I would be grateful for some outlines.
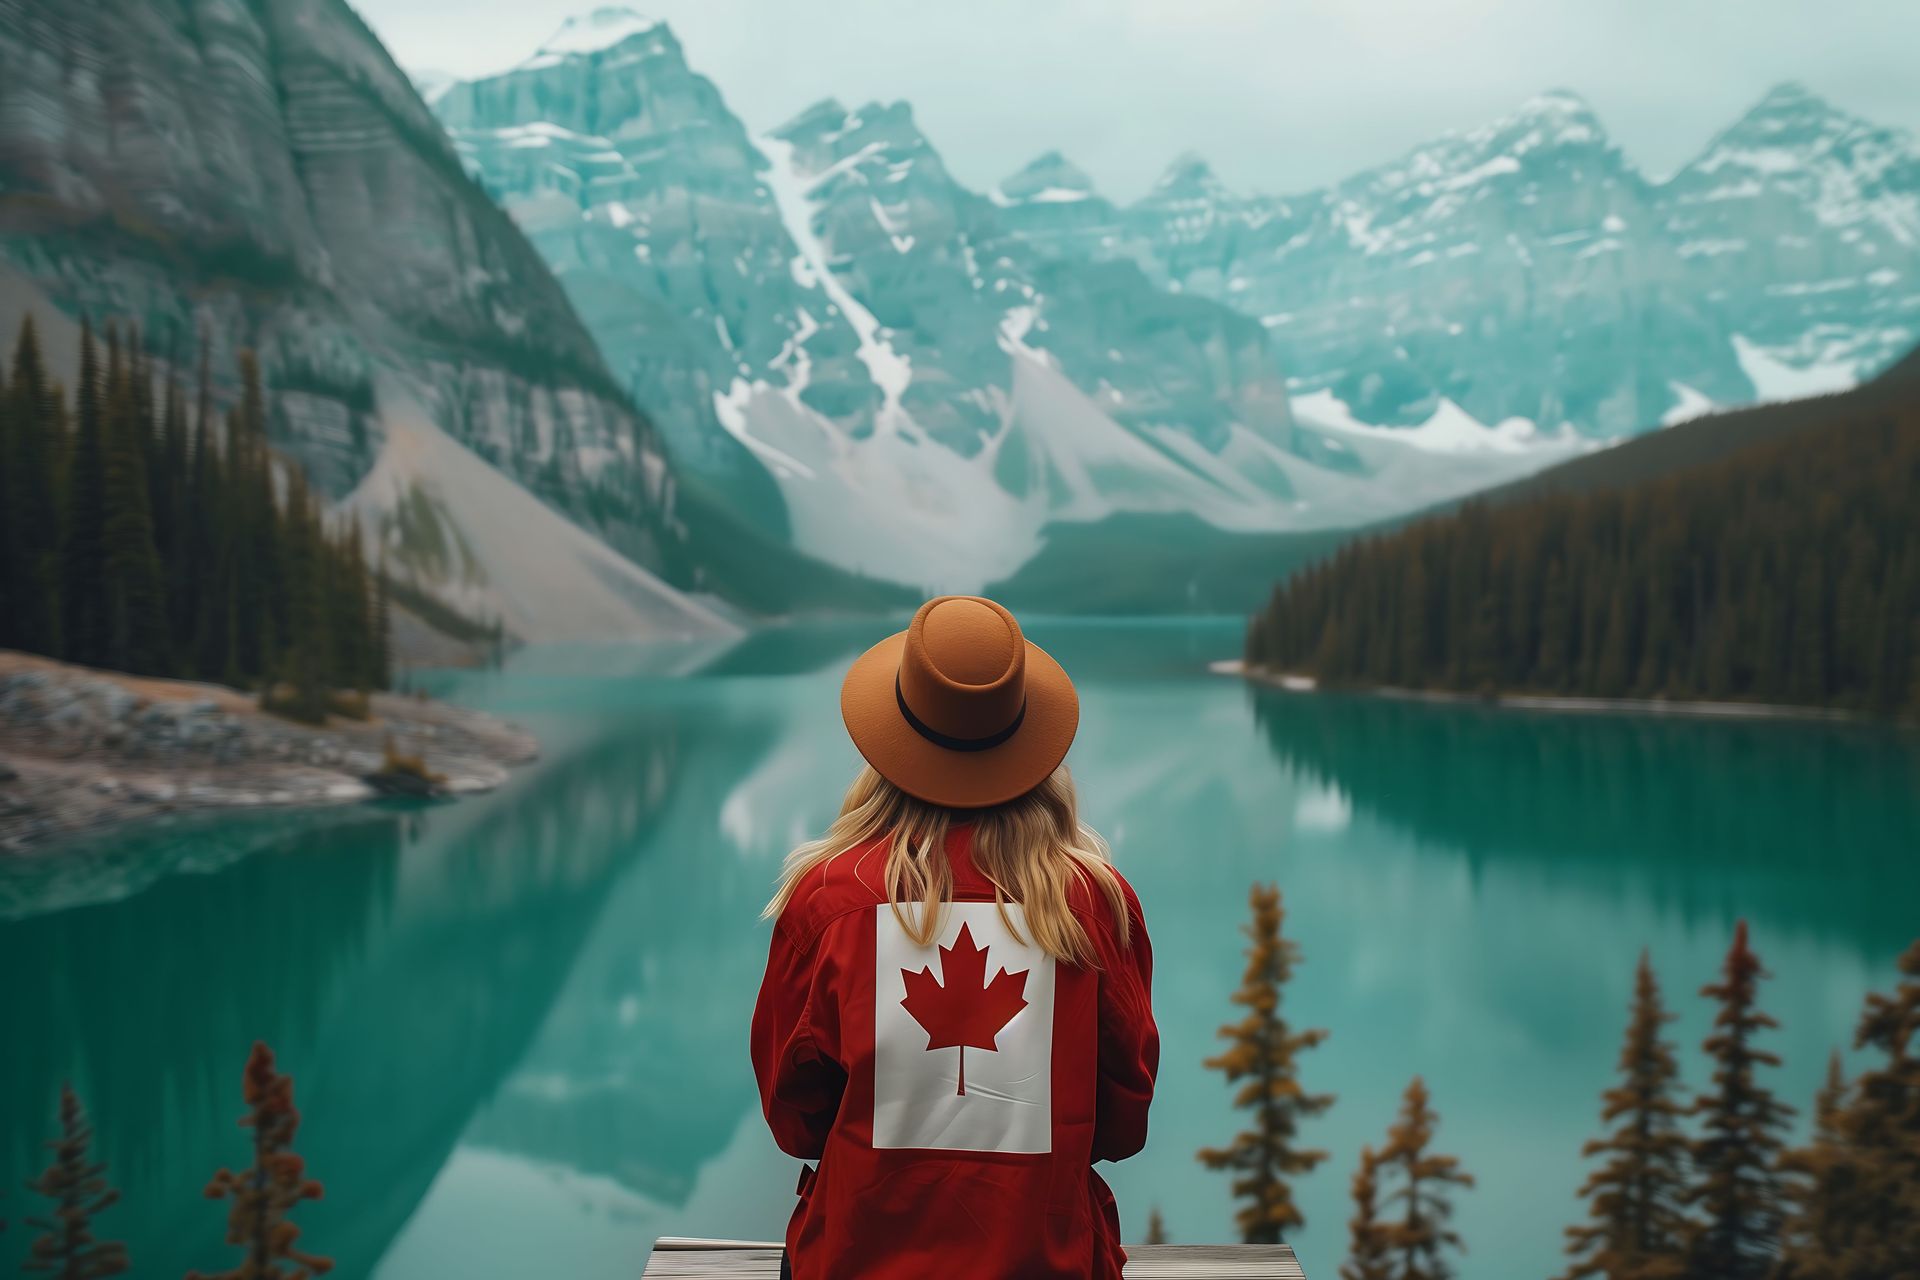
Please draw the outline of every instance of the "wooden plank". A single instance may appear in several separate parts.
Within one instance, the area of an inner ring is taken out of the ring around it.
[[[1305,1280],[1290,1246],[1231,1245],[1128,1246],[1127,1280]],[[778,1275],[782,1249],[778,1243],[699,1240],[663,1236],[656,1244],[644,1280],[666,1277],[696,1277],[711,1280],[774,1280]]]
[[[1127,1246],[1128,1261],[1125,1273],[1130,1280],[1170,1280],[1179,1277],[1199,1278],[1206,1277],[1227,1280],[1304,1280],[1303,1273],[1290,1246],[1282,1245],[1191,1245]]]

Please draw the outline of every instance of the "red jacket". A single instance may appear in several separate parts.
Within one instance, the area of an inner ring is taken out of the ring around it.
[[[1160,1045],[1150,1006],[1151,952],[1138,899],[1124,886],[1132,941],[1122,950],[1105,896],[1081,884],[1070,902],[1100,956],[1097,971],[1063,963],[1013,939],[968,854],[972,827],[961,826],[948,839],[955,891],[935,947],[917,948],[899,925],[885,899],[883,841],[850,851],[807,874],[777,921],[750,1037],[766,1120],[783,1151],[819,1166],[801,1174],[800,1201],[787,1230],[787,1248],[795,1280],[887,1280],[963,1274],[985,1280],[1118,1279],[1124,1262],[1114,1198],[1091,1164],[1131,1156],[1143,1146]]]

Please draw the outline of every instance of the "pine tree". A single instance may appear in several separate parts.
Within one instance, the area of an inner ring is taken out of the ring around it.
[[[117,344],[111,341],[104,428],[106,460],[105,517],[102,532],[102,594],[105,611],[104,664],[117,670],[143,674],[160,674],[169,669],[164,577],[155,543],[145,462],[152,424],[142,419],[142,398],[138,388],[145,375],[137,355],[130,349],[122,360]]]
[[[1664,1009],[1648,955],[1641,953],[1630,1020],[1619,1062],[1621,1081],[1603,1095],[1602,1124],[1614,1126],[1605,1137],[1587,1142],[1583,1155],[1608,1159],[1588,1176],[1578,1194],[1590,1202],[1590,1223],[1568,1228],[1568,1253],[1574,1258],[1566,1280],[1603,1276],[1605,1280],[1674,1280],[1681,1275],[1689,1228],[1681,1202],[1686,1186],[1687,1141],[1677,1122],[1684,1109],[1676,1096],[1677,1066],[1671,1045],[1661,1038],[1661,1027],[1673,1019]]]
[[[1863,1280],[1920,1275],[1920,1042],[1920,943],[1916,941],[1898,961],[1902,980],[1892,995],[1870,994],[1856,1031],[1855,1048],[1877,1050],[1884,1059],[1861,1073],[1847,1102],[1824,1097],[1829,1114],[1818,1128],[1810,1148],[1789,1159],[1788,1168],[1804,1177],[1787,1231],[1781,1274],[1794,1280]]]
[[[9,642],[20,649],[55,655],[61,650],[61,513],[58,497],[65,430],[60,398],[45,368],[32,316],[24,320],[15,347],[12,374],[8,384],[8,413],[11,448],[4,499],[9,559],[0,569],[7,575],[10,619]]]
[[[101,665],[106,651],[106,610],[103,592],[104,580],[107,465],[102,378],[90,322],[83,320],[75,432],[68,476],[61,595],[64,608],[62,656],[82,664]]]
[[[8,474],[4,520],[8,520],[13,557],[6,569],[13,584],[13,646],[53,655],[61,651],[60,496],[67,428],[59,391],[46,371],[32,317],[26,317],[13,348],[13,377],[7,387],[13,436],[13,463]]]
[[[384,545],[375,571],[375,585],[376,589],[372,633],[373,663],[373,687],[382,691],[393,688],[391,590]]]
[[[91,1161],[92,1127],[70,1083],[62,1087],[60,1106],[61,1137],[45,1144],[54,1153],[50,1165],[27,1187],[55,1204],[48,1218],[28,1218],[24,1224],[43,1233],[33,1241],[24,1271],[49,1274],[57,1280],[91,1280],[125,1273],[130,1265],[126,1249],[122,1243],[96,1240],[93,1234],[93,1218],[119,1201],[119,1193],[105,1181],[105,1164]]]
[[[13,567],[14,561],[12,520],[0,511],[0,647],[10,647],[14,643],[12,635],[16,606],[13,601]],[[16,446],[11,397],[8,391],[6,369],[0,366],[0,504],[10,499],[14,485],[10,478],[14,466],[13,457]]]
[[[1898,966],[1902,979],[1892,996],[1869,995],[1856,1033],[1855,1048],[1877,1050],[1885,1061],[1860,1073],[1854,1101],[1844,1114],[1842,1128],[1850,1144],[1868,1153],[1871,1173],[1863,1189],[1868,1193],[1859,1216],[1862,1251],[1894,1274],[1920,1274],[1920,940],[1901,956]]]
[[[1466,1251],[1460,1236],[1447,1225],[1452,1213],[1450,1187],[1472,1188],[1474,1177],[1460,1168],[1459,1158],[1429,1151],[1438,1121],[1422,1078],[1415,1076],[1406,1090],[1398,1120],[1389,1130],[1388,1141],[1379,1156],[1380,1166],[1396,1183],[1386,1202],[1400,1207],[1399,1219],[1386,1225],[1386,1243],[1398,1262],[1394,1280],[1449,1280],[1455,1274],[1445,1255],[1450,1250]]]
[[[1557,556],[1549,563],[1541,608],[1539,657],[1534,680],[1544,689],[1556,691],[1564,688],[1568,673],[1573,630],[1571,593],[1565,569]]]
[[[256,362],[242,354],[243,394],[222,452],[213,432],[209,362],[203,338],[196,412],[190,431],[183,398],[170,380],[156,405],[152,363],[133,334],[126,340],[110,325],[104,372],[90,326],[83,328],[77,420],[71,431],[61,390],[47,377],[31,317],[21,327],[11,373],[0,382],[0,643],[83,662],[144,673],[224,678],[238,687],[256,680],[272,665],[293,677],[309,717],[330,702],[329,690],[386,685],[385,600],[369,574],[357,527],[331,534],[296,468],[288,468],[291,512],[277,498],[274,464],[265,441],[265,397]]]
[[[184,650],[193,620],[193,598],[188,584],[196,571],[191,556],[189,493],[190,473],[190,445],[183,392],[170,369],[164,396],[164,413],[159,445],[157,475],[153,477],[155,540],[162,560],[168,591],[168,629],[176,644]]]
[[[1741,920],[1723,966],[1721,982],[1706,985],[1701,993],[1719,1003],[1713,1030],[1703,1046],[1715,1065],[1711,1090],[1697,1099],[1692,1109],[1701,1119],[1703,1131],[1693,1143],[1692,1158],[1696,1178],[1685,1199],[1703,1216],[1690,1247],[1686,1274],[1689,1280],[1762,1280],[1772,1266],[1783,1218],[1782,1188],[1778,1162],[1792,1109],[1778,1102],[1758,1078],[1758,1068],[1779,1065],[1778,1055],[1755,1047],[1756,1035],[1779,1024],[1755,1007],[1758,984],[1767,974],[1749,945],[1747,925]]]
[[[186,535],[186,561],[190,567],[190,597],[185,606],[189,620],[182,633],[192,638],[192,673],[202,678],[216,678],[225,670],[223,606],[232,570],[230,545],[222,535],[229,502],[213,427],[209,339],[201,334],[195,407],[187,485],[188,529]]]
[[[294,1103],[292,1077],[275,1070],[273,1053],[264,1043],[255,1042],[242,1079],[248,1112],[239,1123],[253,1130],[254,1165],[237,1173],[224,1168],[217,1172],[204,1192],[209,1199],[231,1198],[226,1242],[246,1249],[245,1259],[236,1268],[217,1273],[189,1272],[189,1280],[308,1280],[333,1269],[331,1260],[307,1254],[295,1246],[301,1231],[287,1216],[302,1202],[323,1198],[322,1184],[306,1176],[304,1160],[291,1149],[301,1119]]]
[[[1856,1180],[1857,1172],[1842,1131],[1848,1091],[1838,1050],[1830,1055],[1827,1076],[1816,1098],[1814,1131],[1807,1146],[1788,1151],[1781,1157],[1780,1168],[1787,1177],[1787,1191],[1790,1207],[1781,1236],[1781,1258],[1773,1274],[1774,1280],[1841,1280],[1848,1275],[1841,1258],[1849,1239],[1847,1190]]]
[[[1235,1219],[1248,1243],[1277,1243],[1283,1231],[1304,1225],[1289,1180],[1308,1173],[1328,1157],[1325,1151],[1301,1148],[1296,1143],[1299,1121],[1323,1113],[1334,1101],[1333,1095],[1305,1093],[1298,1079],[1297,1055],[1326,1039],[1325,1030],[1294,1031],[1280,1013],[1284,989],[1299,955],[1297,944],[1281,936],[1284,914],[1278,887],[1254,885],[1249,893],[1253,921],[1243,929],[1250,941],[1242,984],[1231,1000],[1249,1011],[1240,1022],[1220,1028],[1219,1036],[1230,1044],[1226,1051],[1205,1061],[1206,1067],[1224,1072],[1229,1082],[1242,1082],[1233,1105],[1253,1113],[1253,1127],[1237,1135],[1228,1147],[1202,1149],[1197,1156],[1208,1168],[1233,1171],[1232,1193],[1243,1202]]]
[[[291,687],[290,713],[308,723],[320,723],[326,718],[329,644],[326,625],[328,547],[317,515],[313,512],[303,473],[296,469],[289,476],[287,503],[283,518],[286,550],[284,588],[287,594],[287,623],[289,638],[285,668]]]
[[[1370,1146],[1362,1149],[1359,1165],[1352,1179],[1351,1190],[1355,1211],[1349,1222],[1350,1243],[1347,1259],[1340,1268],[1341,1280],[1395,1280],[1388,1228],[1379,1218],[1379,1158]]]

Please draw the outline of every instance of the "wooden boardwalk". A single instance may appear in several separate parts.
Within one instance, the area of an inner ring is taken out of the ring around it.
[[[1305,1280],[1290,1246],[1282,1245],[1192,1245],[1128,1246],[1127,1280]],[[700,1240],[665,1236],[656,1243],[644,1280],[666,1277],[699,1277],[711,1280],[777,1280],[782,1249],[777,1243]]]

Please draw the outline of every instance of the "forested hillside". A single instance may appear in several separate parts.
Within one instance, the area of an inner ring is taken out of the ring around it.
[[[264,689],[280,708],[307,720],[325,717],[332,691],[385,688],[389,666],[386,594],[366,562],[358,521],[330,528],[297,465],[278,482],[265,428],[267,398],[251,353],[241,353],[242,398],[217,428],[205,355],[193,400],[171,376],[157,390],[153,367],[137,336],[108,328],[104,364],[90,329],[82,329],[78,384],[71,397],[53,381],[30,318],[15,343],[11,370],[0,374],[0,645],[135,674],[189,676]]]
[[[1797,703],[1920,717],[1920,396],[1890,393],[1892,382],[1843,396],[1751,411],[1767,417],[1757,441],[1719,457],[1628,484],[1599,479],[1526,498],[1486,501],[1357,543],[1282,583],[1249,627],[1246,655],[1250,664],[1311,674],[1326,684]]]

